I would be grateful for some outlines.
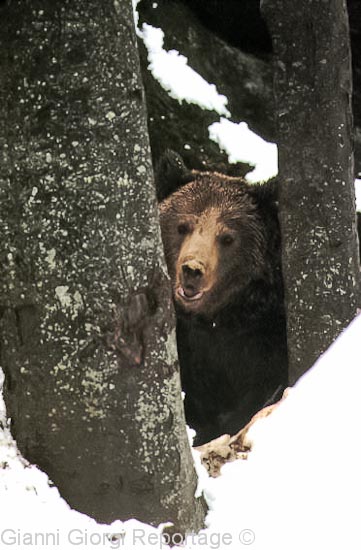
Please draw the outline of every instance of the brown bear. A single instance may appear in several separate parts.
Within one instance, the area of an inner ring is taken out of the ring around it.
[[[188,171],[178,154],[169,151],[161,161],[157,171],[157,190],[160,201],[160,221],[167,264],[172,284],[177,316],[177,340],[182,383],[185,394],[185,411],[187,423],[196,430],[195,444],[199,445],[224,433],[236,433],[261,408],[277,399],[282,393],[288,382],[286,333],[280,253],[280,235],[277,212],[277,181],[273,180],[261,185],[248,185],[243,179],[212,172]]]

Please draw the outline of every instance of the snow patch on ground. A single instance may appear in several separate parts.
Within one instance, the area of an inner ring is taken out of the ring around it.
[[[282,550],[321,549],[336,550],[340,548],[355,549],[361,548],[361,534],[357,520],[361,502],[361,475],[359,469],[361,458],[361,442],[359,435],[361,371],[360,366],[361,346],[360,342],[361,326],[361,316],[358,316],[350,326],[318,361],[312,369],[301,378],[285,401],[269,416],[254,426],[254,447],[247,461],[232,463],[223,468],[221,478],[214,480],[212,487],[212,509],[208,518],[211,527],[230,532],[241,525],[253,531],[255,538],[252,548],[263,550]]]
[[[229,116],[230,114],[226,107],[228,101],[226,97],[218,93],[215,85],[209,83],[188,65],[188,59],[175,50],[166,51],[163,47],[164,37],[164,33],[160,28],[156,28],[145,23],[142,27],[141,36],[148,52],[149,69],[154,77],[169,94],[172,97],[180,102],[184,101],[198,105],[203,109],[214,110],[220,115]]]

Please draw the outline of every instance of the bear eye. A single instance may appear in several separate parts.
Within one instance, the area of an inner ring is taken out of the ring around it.
[[[225,234],[220,237],[220,241],[223,246],[230,246],[234,241],[234,237],[230,234]]]
[[[188,224],[184,223],[180,223],[177,228],[178,232],[180,235],[184,235],[188,233],[189,232],[189,228]]]

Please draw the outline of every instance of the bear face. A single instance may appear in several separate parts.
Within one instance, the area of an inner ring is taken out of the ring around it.
[[[211,317],[228,305],[252,282],[265,281],[270,278],[270,267],[268,261],[266,228],[256,199],[242,179],[230,177],[215,173],[193,171],[193,180],[170,195],[160,204],[160,220],[167,264],[172,283],[174,299],[178,308],[185,312]]]

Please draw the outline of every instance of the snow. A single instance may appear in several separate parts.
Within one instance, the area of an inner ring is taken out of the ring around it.
[[[213,528],[237,534],[241,526],[254,532],[255,538],[252,549],[326,549],[330,550],[342,548],[349,550],[361,548],[361,534],[358,522],[358,516],[361,502],[361,476],[359,468],[361,457],[361,441],[359,435],[361,371],[360,366],[361,344],[361,316],[358,316],[308,373],[301,378],[287,398],[273,414],[254,425],[253,432],[254,445],[248,461],[229,464],[223,468],[222,477],[212,481],[213,504],[208,520]]]
[[[201,474],[201,482],[209,507],[205,528],[197,535],[189,535],[184,547],[189,550],[210,549],[240,549],[248,545],[254,550],[318,550],[361,549],[361,532],[359,528],[359,513],[361,502],[361,440],[359,435],[361,371],[360,366],[361,342],[361,316],[359,315],[320,359],[297,383],[288,396],[272,414],[256,423],[252,429],[253,449],[246,461],[239,461],[224,465],[220,478],[210,479],[200,464],[198,453],[193,451],[197,467]],[[71,509],[49,483],[47,476],[34,466],[28,465],[18,452],[7,427],[4,405],[0,399],[0,420],[4,428],[0,432],[0,507],[1,513],[0,548],[14,547],[22,550],[30,546],[68,550],[75,547],[82,549],[88,548],[166,549],[170,547],[161,538],[161,526],[157,528],[146,525],[134,519],[123,522],[118,520],[109,525],[101,525],[85,515]]]
[[[222,117],[219,122],[216,122],[209,126],[209,133],[210,139],[218,143],[219,147],[226,152],[230,163],[243,162],[248,163],[256,167],[251,172],[247,174],[246,179],[251,183],[267,180],[278,174],[278,159],[277,144],[266,141],[249,129],[246,122],[235,123]]]
[[[361,212],[361,179],[355,179],[355,184],[356,202],[356,210],[359,212]]]
[[[133,15],[136,31],[139,36],[138,22],[139,24],[139,15],[137,10],[137,6],[140,1],[141,0],[132,0]]]
[[[187,58],[174,49],[167,51],[163,48],[164,34],[162,30],[147,24],[143,24],[141,34],[144,43],[148,51],[149,69],[154,77],[169,94],[172,97],[180,102],[184,101],[199,105],[201,108],[215,111],[221,115],[229,116],[229,112],[226,107],[228,101],[226,97],[218,93],[214,84],[210,84],[188,65]]]

